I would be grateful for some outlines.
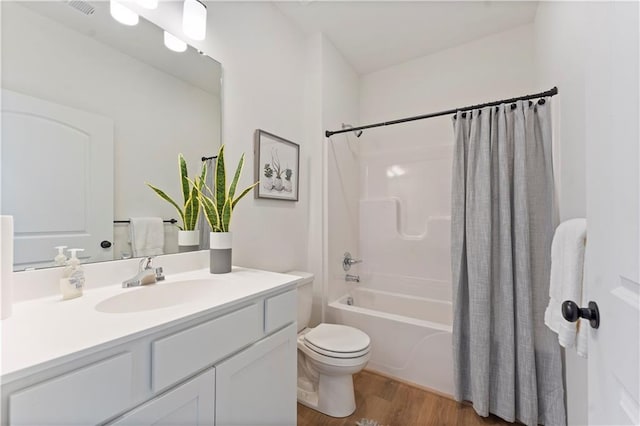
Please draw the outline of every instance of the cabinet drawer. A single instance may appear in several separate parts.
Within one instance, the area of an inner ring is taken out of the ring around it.
[[[265,312],[264,329],[267,334],[279,329],[286,325],[296,321],[297,311],[297,299],[296,290],[292,290],[285,293],[265,299]]]
[[[211,426],[215,424],[215,370],[211,368],[185,383],[155,398],[127,413],[108,426],[156,426],[160,425]]]
[[[128,352],[91,365],[12,394],[9,398],[9,425],[47,425],[54,424],[63,425],[97,424],[127,408],[132,403],[132,355]]]
[[[199,325],[158,340],[152,343],[152,386],[154,391],[158,391],[189,376],[198,371],[231,354],[241,348],[261,338],[263,333],[262,305],[254,304]]]

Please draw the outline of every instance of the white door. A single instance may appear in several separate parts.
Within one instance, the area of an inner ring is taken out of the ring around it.
[[[116,426],[213,426],[215,421],[215,369],[211,368],[193,379],[129,412],[109,425]]]
[[[297,364],[296,326],[293,324],[271,336],[260,341],[216,366],[216,426],[249,425],[257,426],[264,425],[290,426],[296,424],[296,385]]]
[[[85,249],[82,257],[95,261],[113,259],[112,248],[101,248],[101,241],[113,242],[113,120],[108,118],[33,97],[2,89],[2,181],[1,202],[2,214],[14,216],[15,241],[14,249],[15,269],[36,266],[50,266],[56,253],[53,247],[62,245]]]
[[[617,425],[640,424],[640,346],[639,199],[639,133],[638,2],[603,2],[594,8],[589,31],[593,35],[589,48],[590,53],[585,76],[586,114],[587,123],[586,137],[587,212],[588,228],[585,276],[587,298],[598,303],[601,318],[599,329],[589,328],[588,381],[588,416],[590,425]],[[589,326],[584,319],[581,326]]]

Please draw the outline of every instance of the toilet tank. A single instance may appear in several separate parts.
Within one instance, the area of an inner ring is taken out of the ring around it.
[[[312,307],[313,287],[313,283],[314,275],[307,272],[295,271],[291,271],[286,273],[300,277],[303,279],[298,283],[297,292],[297,324],[298,332],[301,331],[309,325]]]

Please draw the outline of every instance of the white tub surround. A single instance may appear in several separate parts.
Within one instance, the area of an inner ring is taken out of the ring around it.
[[[166,282],[123,290],[120,281],[86,291],[83,297],[63,302],[58,294],[15,303],[12,317],[2,321],[2,424],[90,424],[114,420],[114,424],[149,424],[154,421],[173,419],[183,424],[250,423],[267,418],[275,424],[295,423],[295,398],[296,314],[295,297],[281,297],[294,289],[300,277],[236,267],[231,274],[213,276],[204,268],[172,274],[170,269],[157,260],[157,265],[165,267]],[[247,401],[246,388],[261,389],[266,386],[274,392],[258,392],[261,401]],[[206,256],[206,252],[172,255],[195,261]],[[237,408],[248,403],[257,408],[251,412]],[[293,300],[287,307],[274,301]],[[64,398],[74,398],[74,404],[63,404]],[[39,410],[28,409],[38,403]],[[190,408],[181,410],[190,401]]]
[[[360,287],[352,290],[349,294],[330,304],[327,314],[330,321],[355,327],[366,333],[371,339],[371,352],[367,369],[397,378],[446,395],[453,395],[452,341],[452,317],[451,302],[364,288]],[[350,296],[354,304],[347,304]]]

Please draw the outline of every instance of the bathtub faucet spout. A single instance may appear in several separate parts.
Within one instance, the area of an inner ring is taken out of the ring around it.
[[[359,275],[355,275],[347,274],[345,276],[345,281],[350,282],[355,282],[359,283],[360,282],[360,278]]]

